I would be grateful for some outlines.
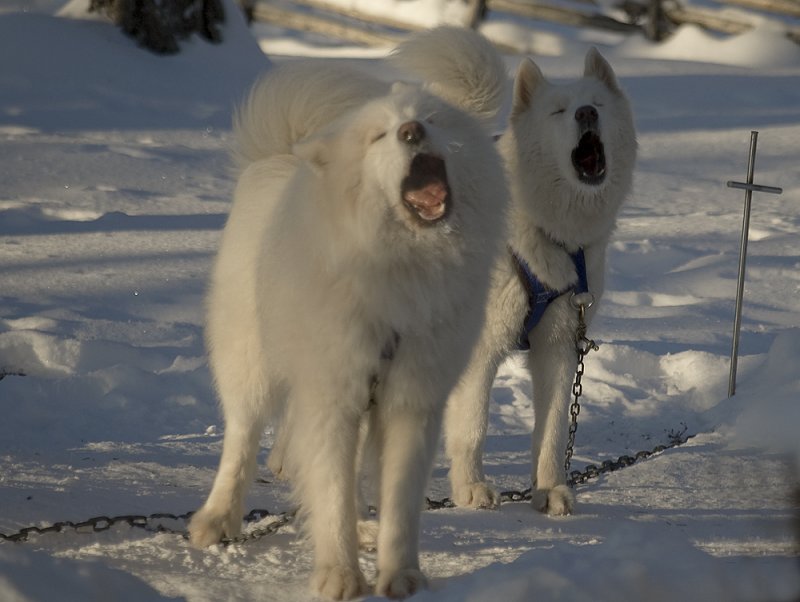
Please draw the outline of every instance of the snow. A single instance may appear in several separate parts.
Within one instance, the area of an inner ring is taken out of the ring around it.
[[[622,44],[618,50],[622,55],[665,59],[702,61],[757,68],[762,67],[775,68],[781,66],[791,67],[797,63],[797,44],[781,34],[784,32],[780,25],[770,22],[762,22],[751,30],[734,37],[721,38],[708,33],[698,26],[686,25],[679,29],[677,33],[656,48],[641,38],[631,38]]]
[[[536,58],[552,78],[575,77],[588,44],[596,44],[612,62],[635,107],[640,147],[634,194],[624,209],[609,254],[608,289],[590,333],[602,346],[588,357],[574,467],[665,444],[684,429],[695,436],[686,444],[577,487],[577,513],[557,520],[536,514],[526,504],[508,503],[495,512],[452,509],[424,513],[420,559],[433,584],[413,600],[638,600],[791,601],[800,597],[796,511],[790,495],[800,478],[800,375],[800,284],[797,233],[800,222],[800,175],[796,163],[800,126],[800,49],[766,24],[740,36],[720,38],[686,27],[664,44],[549,26],[536,34],[550,51]],[[44,0],[0,9],[0,368],[7,375],[0,383],[0,532],[104,515],[184,513],[201,505],[215,472],[223,431],[206,366],[202,335],[202,295],[234,185],[227,154],[231,108],[269,63],[258,44],[278,63],[299,54],[336,55],[375,69],[377,51],[330,45],[260,26],[258,43],[232,18],[222,47],[191,39],[177,56],[157,58],[101,20],[81,18],[80,2],[55,15],[62,2]],[[4,601],[95,600],[307,600],[310,551],[293,524],[259,540],[206,550],[192,550],[180,536],[117,525],[104,532],[47,534],[0,546],[0,599]],[[503,491],[528,487],[528,436],[534,420],[520,357],[505,363],[495,384],[485,462],[489,478]],[[725,181],[744,179],[750,130],[760,131],[755,181],[784,189],[783,195],[754,194],[737,395],[726,398],[743,193],[725,187]],[[263,468],[247,500],[248,508],[290,509],[288,490]],[[446,464],[438,460],[429,496],[447,496]],[[499,19],[485,26],[491,36],[524,31]],[[374,579],[375,556],[365,552],[362,567]],[[443,19],[442,3],[433,2],[426,18]],[[407,3],[384,2],[386,11]],[[265,457],[273,433],[263,438]],[[507,56],[512,70],[520,57]]]

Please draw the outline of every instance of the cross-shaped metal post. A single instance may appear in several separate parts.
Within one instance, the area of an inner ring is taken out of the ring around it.
[[[752,196],[753,191],[777,194],[783,193],[781,188],[753,184],[758,131],[751,131],[751,137],[747,175],[747,179],[745,183],[733,181],[728,181],[726,186],[745,190],[745,197],[741,239],[735,313],[728,392],[729,398],[735,394],[739,344],[746,259]]]

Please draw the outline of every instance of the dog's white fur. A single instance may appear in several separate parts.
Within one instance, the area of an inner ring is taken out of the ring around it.
[[[480,331],[491,266],[505,239],[505,202],[508,195],[502,161],[477,118],[412,84],[384,84],[352,69],[321,62],[291,64],[270,73],[255,89],[236,120],[237,159],[242,170],[214,269],[208,299],[207,339],[210,361],[226,422],[220,468],[206,503],[190,520],[191,543],[203,547],[240,534],[244,496],[254,474],[259,440],[267,421],[281,421],[283,446],[275,463],[289,474],[314,548],[313,591],[328,598],[345,599],[368,593],[357,559],[356,459],[360,421],[368,415],[372,448],[368,453],[379,463],[378,593],[403,598],[426,584],[418,562],[419,517],[447,396],[465,366]],[[436,223],[423,223],[402,203],[401,186],[418,151],[443,157],[451,191],[448,214]],[[500,107],[469,98],[495,98],[491,90],[450,87],[471,79],[467,74],[448,84],[449,96],[482,117]],[[451,53],[427,57],[443,72],[494,68],[490,62],[464,64]],[[441,44],[489,44],[471,32],[443,31]],[[398,135],[401,124],[417,121],[425,130],[425,139],[411,144]],[[375,381],[375,405],[370,408],[371,386]]]
[[[566,84],[550,83],[531,59],[522,61],[516,76],[509,127],[499,143],[509,174],[512,197],[509,245],[526,260],[539,279],[551,289],[561,291],[574,284],[578,275],[568,254],[584,247],[590,291],[598,301],[603,292],[606,248],[620,207],[630,190],[636,151],[635,133],[630,105],[618,84],[612,68],[594,48],[586,54],[584,77]],[[498,503],[497,493],[486,483],[481,458],[486,437],[488,408],[493,380],[499,364],[514,350],[527,310],[527,296],[509,253],[503,254],[495,265],[485,328],[464,376],[448,401],[445,432],[453,500],[460,506],[493,507]],[[530,335],[529,368],[532,376],[535,425],[532,438],[533,507],[553,515],[569,514],[573,507],[573,495],[565,483],[564,460],[572,386],[576,365],[575,336],[578,316],[567,294],[554,300]],[[578,178],[570,157],[580,135],[575,113],[579,107],[594,106],[599,116],[599,134],[605,147],[606,171],[604,182],[591,186]],[[587,322],[592,318],[596,305],[587,312]]]

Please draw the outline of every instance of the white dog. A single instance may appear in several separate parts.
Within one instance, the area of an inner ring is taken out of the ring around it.
[[[426,584],[418,562],[418,522],[447,396],[465,367],[481,329],[492,263],[503,246],[507,190],[502,161],[478,119],[413,84],[384,84],[358,71],[321,62],[290,64],[269,74],[256,88],[238,116],[235,129],[241,173],[214,270],[208,300],[207,342],[226,424],[219,470],[207,501],[188,526],[192,543],[203,547],[240,534],[244,496],[254,474],[259,440],[267,421],[281,420],[284,446],[281,462],[291,478],[314,548],[313,591],[329,598],[344,599],[368,593],[357,557],[356,459],[360,421],[367,414],[380,468],[377,594],[403,598]],[[455,49],[429,57],[442,71],[465,70],[452,83],[473,82],[457,90],[444,83],[452,98],[468,111],[490,114],[498,110],[505,71],[490,54],[481,62],[479,49],[490,46],[475,33],[442,30],[441,47],[468,44],[470,61]],[[480,79],[486,89],[472,87]]]
[[[453,500],[460,506],[495,507],[499,497],[485,482],[481,459],[486,433],[490,393],[498,365],[514,350],[530,346],[529,366],[534,385],[533,397],[535,425],[532,440],[533,507],[553,515],[571,513],[574,497],[565,482],[564,457],[567,438],[571,387],[575,375],[577,311],[570,302],[571,292],[582,293],[581,262],[585,263],[589,291],[597,301],[603,292],[606,248],[620,207],[630,189],[637,147],[631,109],[610,66],[594,48],[586,54],[584,78],[560,86],[547,81],[538,67],[531,60],[523,60],[516,76],[509,127],[499,143],[509,174],[512,198],[509,249],[495,265],[485,328],[463,378],[449,399],[445,427],[447,453],[451,461],[450,476]],[[539,296],[539,303],[529,301]]]

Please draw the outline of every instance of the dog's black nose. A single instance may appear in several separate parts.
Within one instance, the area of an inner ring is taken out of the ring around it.
[[[585,105],[578,108],[575,113],[575,117],[576,121],[582,124],[591,125],[596,123],[598,119],[598,113],[595,107],[590,105]]]
[[[401,124],[397,131],[397,136],[400,141],[410,145],[416,144],[422,141],[425,137],[425,130],[422,124],[417,121],[409,121]]]

